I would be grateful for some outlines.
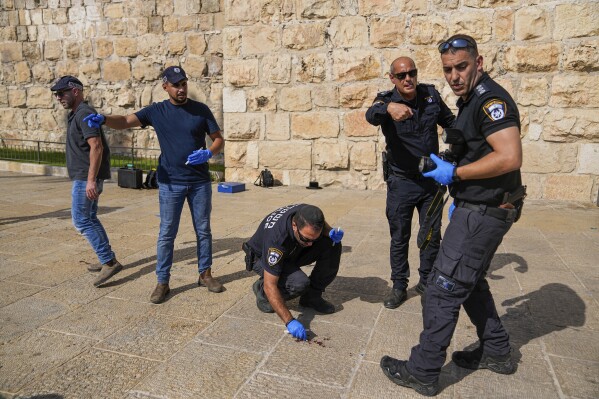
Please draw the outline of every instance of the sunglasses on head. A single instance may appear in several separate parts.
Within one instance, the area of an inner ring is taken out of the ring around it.
[[[441,54],[445,53],[447,51],[451,48],[461,49],[468,48],[468,47],[475,48],[476,46],[470,40],[463,38],[458,38],[451,41],[445,41],[439,44],[438,49]]]
[[[300,231],[298,227],[297,230],[298,236],[301,241],[305,243],[311,243],[315,242],[320,239],[320,235],[318,238],[314,239],[310,239],[303,236]]]
[[[413,69],[411,70],[406,72],[402,72],[393,74],[391,74],[392,76],[399,80],[403,80],[407,77],[405,76],[409,76],[413,78],[417,76],[418,72],[418,70],[417,69]]]

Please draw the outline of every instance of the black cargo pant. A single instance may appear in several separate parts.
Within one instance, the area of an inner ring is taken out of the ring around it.
[[[393,288],[402,289],[407,289],[410,274],[408,258],[409,243],[411,235],[413,213],[416,208],[419,215],[419,224],[422,225],[427,212],[438,190],[438,186],[433,179],[424,178],[420,175],[416,175],[410,178],[403,176],[390,174],[387,183],[387,191],[386,214],[389,224],[391,238],[390,247],[391,280],[393,281]],[[425,249],[420,251],[420,264],[418,269],[420,281],[426,283],[427,279],[439,250],[441,232],[441,219],[439,218],[433,226],[433,234],[429,244]]]
[[[278,287],[284,300],[289,300],[298,297],[308,290],[310,287],[317,291],[323,292],[327,286],[331,284],[337,275],[339,268],[342,249],[341,243],[333,245],[332,240],[327,237],[323,237],[311,246],[302,249],[296,258],[284,259],[281,262],[282,271],[278,281]],[[263,278],[263,259],[257,258],[252,270]],[[309,277],[302,271],[300,267],[315,263],[315,265]]]
[[[504,236],[510,228],[512,223],[475,211],[459,207],[454,210],[452,218],[445,232],[439,255],[429,276],[423,310],[423,330],[420,336],[420,344],[412,348],[410,359],[407,365],[409,371],[423,382],[431,382],[437,380],[446,358],[446,352],[457,324],[460,306],[464,306],[465,311],[476,328],[477,334],[483,351],[491,355],[504,355],[510,352],[509,337],[498,316],[493,298],[485,276],[494,255]]]

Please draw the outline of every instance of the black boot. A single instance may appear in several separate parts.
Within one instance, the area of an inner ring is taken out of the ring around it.
[[[407,297],[407,293],[405,289],[393,288],[390,293],[388,297],[384,301],[384,306],[390,309],[394,309],[398,307],[405,301]]]
[[[314,289],[310,287],[300,298],[299,302],[300,306],[312,308],[320,313],[327,314],[331,314],[335,312],[335,306],[331,303],[327,301],[322,298],[322,292]]]
[[[256,297],[256,303],[258,308],[261,312],[268,313],[273,313],[274,309],[264,294],[263,287],[263,279],[258,279],[253,285],[253,291]]]
[[[438,393],[439,389],[438,381],[430,382],[423,382],[418,379],[409,372],[406,366],[407,361],[400,361],[388,356],[383,356],[380,362],[380,366],[387,377],[392,381],[398,385],[414,389],[418,393],[425,396],[434,396]]]
[[[512,360],[511,353],[499,356],[488,355],[484,353],[480,346],[476,349],[471,351],[457,351],[452,354],[452,359],[454,363],[460,367],[474,370],[479,369],[488,369],[496,373],[503,374],[512,374],[517,370],[517,365]]]

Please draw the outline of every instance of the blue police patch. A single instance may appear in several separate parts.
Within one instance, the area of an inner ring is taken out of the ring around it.
[[[492,121],[496,121],[502,119],[506,116],[506,103],[503,101],[498,99],[494,99],[489,101],[483,105],[483,109],[485,113]]]
[[[425,101],[429,103],[433,103],[434,101],[433,97],[431,96],[427,96],[429,97],[425,97]]]
[[[441,288],[449,292],[453,291],[455,287],[455,282],[452,281],[448,279],[443,276],[438,276],[437,280],[436,280],[435,284]]]

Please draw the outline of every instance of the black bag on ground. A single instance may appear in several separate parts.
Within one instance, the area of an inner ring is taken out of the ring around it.
[[[260,174],[254,183],[254,185],[264,187],[273,187],[274,185],[274,179],[272,174],[268,169],[264,169],[264,170],[260,172]]]
[[[152,169],[150,170],[149,170],[146,176],[145,182],[143,183],[143,187],[146,189],[154,189],[158,188],[157,175],[156,169]]]

